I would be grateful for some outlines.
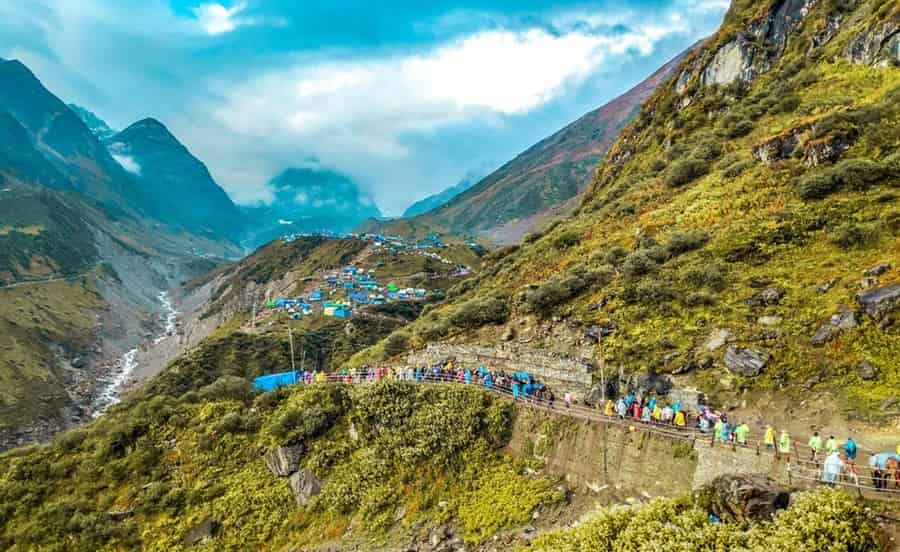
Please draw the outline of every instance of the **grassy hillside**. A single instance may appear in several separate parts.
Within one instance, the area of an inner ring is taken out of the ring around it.
[[[62,194],[33,188],[14,187],[0,193],[0,284],[12,283],[17,281],[76,275],[93,267],[98,257],[93,237],[80,211],[80,202],[67,200]]]
[[[77,370],[66,370],[59,356],[61,349],[68,358],[86,356],[96,341],[96,313],[103,308],[103,301],[92,284],[87,278],[77,281],[61,281],[37,286],[27,285],[9,289],[0,289],[0,429],[4,434],[22,429],[24,422],[37,419],[42,416],[59,417],[69,401],[64,382],[70,383],[76,376]]]
[[[585,327],[594,324],[614,329],[601,348],[607,361],[631,371],[684,372],[715,397],[737,396],[745,390],[784,389],[799,396],[811,388],[835,392],[847,409],[858,415],[891,415],[883,406],[900,383],[896,360],[900,347],[900,326],[890,301],[876,317],[864,313],[856,294],[900,282],[900,69],[890,63],[873,65],[848,59],[851,45],[866,41],[873,28],[897,23],[899,7],[893,2],[868,1],[854,5],[820,1],[803,17],[783,12],[796,4],[736,2],[717,36],[687,57],[676,77],[658,91],[610,151],[580,209],[573,216],[511,248],[494,254],[485,269],[450,295],[454,301],[407,328],[413,347],[455,331],[526,318],[564,317]],[[768,361],[758,377],[747,377],[726,369],[724,356],[729,347],[705,348],[713,331],[726,329],[733,347],[753,350]],[[742,33],[753,33],[739,64],[742,76],[727,85],[704,84],[724,77],[715,55],[748,38]],[[844,308],[853,314],[852,328],[824,331],[824,342],[813,344],[816,331]],[[863,379],[856,370],[863,362],[875,367],[876,377]],[[779,41],[787,20],[796,22]]]

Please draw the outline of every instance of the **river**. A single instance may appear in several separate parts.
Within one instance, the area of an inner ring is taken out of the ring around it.
[[[138,366],[136,359],[138,348],[134,348],[123,354],[112,371],[99,379],[99,389],[92,405],[92,411],[95,418],[104,413],[107,409],[121,400],[121,395],[126,391],[132,375]],[[152,340],[152,344],[156,345],[176,333],[178,312],[175,308],[168,291],[161,291],[157,297],[161,305],[160,319],[163,325],[163,332]]]

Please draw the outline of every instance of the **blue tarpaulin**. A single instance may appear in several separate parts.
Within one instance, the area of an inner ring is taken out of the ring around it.
[[[532,378],[531,377],[530,373],[526,372],[514,372],[513,377],[522,381],[528,381]]]
[[[253,390],[266,392],[273,391],[278,388],[298,383],[299,375],[297,371],[290,371],[288,372],[266,375],[255,378],[253,384]]]

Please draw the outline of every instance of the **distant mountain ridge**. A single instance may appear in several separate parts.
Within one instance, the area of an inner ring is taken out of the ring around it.
[[[27,136],[29,144],[44,160],[29,154],[34,165],[16,167],[18,172],[49,175],[48,164],[66,178],[60,179],[50,178],[55,187],[75,190],[117,212],[134,214],[141,211],[144,198],[137,186],[80,118],[65,104],[45,88],[33,73],[21,61],[0,61],[0,111],[6,111],[20,126],[22,130],[13,130],[10,118],[6,119],[6,131],[20,133],[20,148],[22,136]],[[27,162],[20,155],[19,162]],[[47,183],[47,178],[42,178],[41,183]]]
[[[273,178],[270,184],[274,191],[274,201],[269,205],[242,206],[241,210],[248,224],[244,244],[254,247],[285,234],[326,230],[337,232],[349,231],[368,218],[381,217],[381,212],[373,199],[360,189],[358,185],[346,175],[322,168],[290,168]]]
[[[577,207],[577,199],[586,189],[596,168],[623,128],[636,116],[641,106],[661,84],[671,77],[686,54],[697,45],[667,63],[642,82],[612,101],[582,117],[529,148],[471,187],[430,212],[418,215],[412,223],[415,227],[430,227],[467,235],[474,234],[484,236],[501,243],[512,243],[521,240],[525,233],[551,217]]]
[[[182,226],[188,230],[210,236],[220,236],[237,241],[242,231],[241,214],[226,192],[215,182],[204,163],[192,155],[162,123],[152,118],[145,118],[109,138],[107,144],[111,153],[132,175],[141,186],[143,194],[149,199],[148,211],[162,220]]]
[[[406,218],[412,217],[427,213],[442,206],[473,186],[482,178],[471,172],[453,186],[449,187],[438,193],[426,197],[414,203],[407,208],[401,216]]]

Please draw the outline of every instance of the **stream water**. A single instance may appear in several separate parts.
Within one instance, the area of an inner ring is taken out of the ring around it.
[[[93,417],[97,417],[103,413],[110,407],[121,401],[121,396],[137,366],[136,356],[139,350],[135,348],[123,354],[112,371],[99,379],[99,389],[96,397],[92,405]],[[163,332],[151,341],[155,345],[176,333],[178,312],[175,308],[167,291],[161,291],[157,297],[162,307],[160,317],[163,324]]]

